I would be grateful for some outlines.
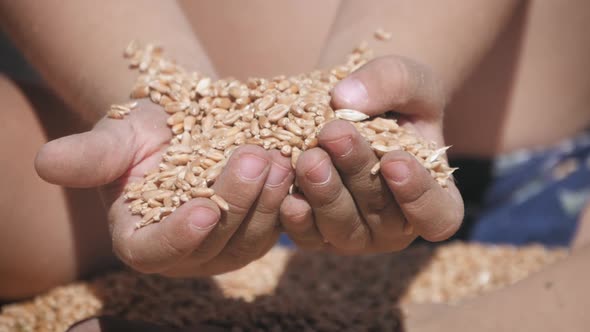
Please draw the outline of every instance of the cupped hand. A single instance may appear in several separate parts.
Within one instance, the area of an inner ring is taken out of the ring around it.
[[[157,167],[171,138],[171,131],[166,125],[166,114],[159,106],[147,101],[141,101],[139,107],[122,120],[104,118],[89,132],[64,137],[47,143],[39,152],[36,161],[36,169],[42,178],[54,184],[75,187],[91,187],[100,186],[102,196],[109,213],[109,224],[115,253],[129,266],[144,273],[156,273],[172,276],[192,276],[218,274],[238,268],[261,256],[273,246],[279,236],[278,210],[281,202],[286,195],[294,176],[290,166],[290,160],[281,156],[278,151],[268,152],[257,146],[244,146],[234,151],[223,172],[218,178],[213,187],[218,195],[224,198],[229,204],[229,212],[221,211],[213,201],[204,198],[190,200],[178,208],[164,220],[139,229],[134,229],[140,217],[131,214],[123,194],[123,189],[126,184],[141,180],[146,172]]]
[[[403,151],[392,151],[381,157],[380,176],[371,175],[370,170],[378,161],[368,142],[347,122],[336,120],[325,125],[318,137],[320,147],[306,151],[299,158],[296,169],[296,178],[302,194],[289,195],[282,203],[280,214],[282,224],[294,242],[304,249],[324,249],[345,254],[355,254],[397,251],[407,247],[418,235],[430,241],[440,241],[448,238],[457,231],[463,218],[463,201],[452,180],[447,181],[447,188],[442,188],[413,156]],[[339,83],[332,92],[333,107],[359,110],[371,116],[395,111],[401,124],[429,141],[435,141],[439,147],[444,147],[442,133],[442,119],[445,102],[445,94],[441,84],[426,67],[402,57],[389,56],[373,60]]]

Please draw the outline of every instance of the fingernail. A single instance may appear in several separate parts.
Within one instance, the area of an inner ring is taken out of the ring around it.
[[[318,184],[322,184],[326,183],[329,179],[331,174],[331,167],[327,164],[328,159],[325,159],[305,174],[306,176],[311,183]]]
[[[216,212],[208,208],[202,207],[198,207],[193,209],[189,216],[191,225],[200,230],[207,230],[213,227],[218,221],[219,216]]]
[[[401,183],[408,179],[410,175],[410,170],[407,164],[407,162],[403,161],[393,161],[381,166],[382,172],[385,177],[397,183]]]
[[[247,180],[254,180],[258,178],[263,172],[268,165],[268,161],[257,156],[252,154],[245,154],[239,158],[239,175],[243,178]]]
[[[348,136],[335,140],[326,142],[325,147],[331,154],[339,157],[343,157],[347,155],[351,152],[353,147],[352,144],[352,138],[349,136]]]
[[[368,94],[366,88],[363,83],[359,80],[354,78],[349,78],[340,82],[334,89],[334,93],[341,99],[345,102],[348,107],[357,108],[362,108],[368,101]]]
[[[278,186],[283,183],[289,174],[290,173],[290,169],[284,167],[273,162],[266,181],[266,185],[269,186],[274,187]]]

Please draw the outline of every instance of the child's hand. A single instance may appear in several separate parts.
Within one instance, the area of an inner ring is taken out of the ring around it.
[[[123,187],[128,183],[140,180],[146,171],[156,168],[171,137],[171,131],[166,125],[166,113],[150,102],[144,102],[124,120],[103,118],[92,131],[66,137],[47,143],[38,154],[36,165],[39,175],[47,181],[64,186],[81,187],[101,186],[104,201],[109,211],[110,227],[115,253],[127,264],[138,271],[175,276],[189,276],[217,274],[238,268],[261,256],[276,243],[278,235],[278,209],[293,179],[289,159],[282,157],[278,151],[268,152],[257,146],[244,146],[234,152],[224,171],[217,180],[213,189],[229,203],[231,209],[226,213],[220,211],[215,203],[207,199],[193,199],[183,205],[161,222],[138,229],[134,227],[141,217],[131,215],[122,193]]]
[[[301,247],[311,249],[323,248],[347,254],[398,251],[404,248],[419,235],[430,241],[439,241],[449,238],[459,227],[463,217],[463,204],[461,196],[454,184],[450,180],[447,189],[442,188],[413,156],[401,151],[390,152],[381,159],[381,177],[371,175],[370,170],[378,160],[369,145],[351,125],[343,121],[333,121],[325,126],[319,136],[319,143],[321,147],[304,152],[299,159],[296,173],[298,184],[304,195],[289,195],[281,205],[281,222],[293,240]],[[406,59],[392,56],[377,59],[369,63],[338,84],[332,92],[334,108],[346,108],[359,110],[372,116],[395,110],[404,126],[411,126],[421,135],[443,147],[442,128],[442,115],[445,102],[444,93],[441,86],[425,68]],[[413,226],[414,232],[404,235],[403,228],[406,219]]]

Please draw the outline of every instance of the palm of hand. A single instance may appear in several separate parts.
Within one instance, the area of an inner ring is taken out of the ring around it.
[[[165,221],[138,230],[134,228],[140,217],[131,215],[122,192],[125,185],[142,179],[147,171],[158,167],[163,152],[172,136],[165,123],[166,115],[157,105],[142,102],[138,110],[134,110],[125,120],[102,119],[91,132],[61,138],[47,144],[39,153],[36,164],[39,174],[50,182],[68,186],[82,187],[101,186],[101,191],[109,212],[109,218],[114,250],[125,263],[137,270],[148,273],[159,273],[172,276],[189,276],[217,274],[238,268],[261,256],[272,247],[278,236],[278,208],[281,201],[286,195],[293,177],[289,160],[281,156],[278,151],[268,152],[259,147],[244,146],[234,152],[223,172],[215,183],[214,189],[230,203],[230,212],[220,211],[214,203],[207,199],[193,199],[176,209]]]

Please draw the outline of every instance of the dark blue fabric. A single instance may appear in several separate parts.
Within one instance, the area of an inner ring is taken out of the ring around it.
[[[282,233],[279,239],[278,244],[282,246],[289,247],[294,247],[294,244],[290,239],[287,234],[283,233]]]
[[[590,135],[586,131],[572,139],[546,150],[519,152],[518,157],[508,156],[502,160],[505,165],[498,167],[492,183],[485,196],[483,208],[470,233],[469,239],[477,242],[520,245],[532,243],[539,243],[550,246],[565,246],[569,245],[576,231],[578,218],[590,194]]]

